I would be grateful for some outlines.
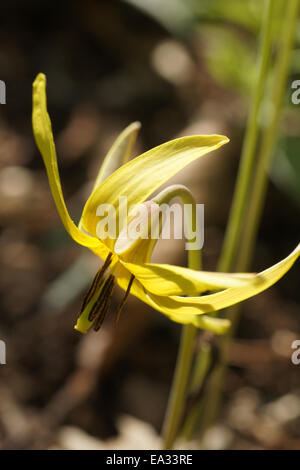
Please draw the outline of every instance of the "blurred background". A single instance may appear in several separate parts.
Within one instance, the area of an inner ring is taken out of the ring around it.
[[[229,212],[255,71],[258,36],[263,11],[262,2],[255,0],[163,0],[151,0],[21,1],[11,0],[0,5],[0,79],[6,82],[7,105],[0,105],[0,339],[5,341],[7,349],[6,365],[0,365],[0,447],[4,449],[152,449],[159,448],[159,436],[174,368],[181,327],[130,296],[117,329],[109,317],[99,332],[82,336],[72,329],[83,297],[99,265],[97,258],[74,243],[65,232],[54,205],[42,161],[33,140],[31,126],[31,85],[37,73],[45,72],[48,82],[48,106],[52,120],[64,193],[71,216],[78,221],[98,167],[119,132],[134,120],[141,121],[142,127],[135,150],[136,154],[180,135],[215,133],[226,134],[231,140],[230,144],[187,168],[171,180],[188,185],[199,203],[205,203],[205,240],[203,253],[205,270],[215,269]],[[245,303],[237,337],[232,346],[223,404],[219,422],[204,436],[203,447],[210,449],[300,449],[300,367],[291,363],[291,341],[300,338],[299,263],[274,287]],[[252,267],[255,271],[268,267],[287,255],[299,242],[300,174],[300,132],[299,107],[291,102],[291,82],[300,77],[300,24],[298,30],[267,199]],[[154,257],[156,261],[185,265],[186,254],[178,240],[166,243],[159,242]],[[111,308],[119,304],[122,292],[116,291]],[[191,446],[199,446],[196,437]]]

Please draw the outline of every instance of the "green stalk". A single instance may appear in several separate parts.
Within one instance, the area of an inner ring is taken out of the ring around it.
[[[180,344],[176,363],[175,370],[162,431],[164,449],[172,449],[175,440],[177,436],[181,421],[184,408],[188,382],[190,375],[194,349],[194,343],[197,329],[192,325],[185,325],[182,329]],[[160,200],[155,202],[164,203],[169,203],[174,197],[181,197],[183,204],[191,204],[193,210],[191,214],[191,220],[188,221],[189,226],[194,229],[194,224],[196,220],[196,204],[192,195],[188,189],[180,185],[174,185],[164,191],[161,195]],[[201,269],[201,254],[200,250],[188,250],[188,267],[197,270]]]
[[[261,30],[261,35],[257,67],[257,75],[253,98],[248,119],[236,184],[222,251],[218,266],[218,270],[226,272],[232,269],[241,232],[251,184],[253,168],[255,163],[255,151],[259,135],[259,115],[268,69],[271,52],[272,38],[272,20],[275,2],[274,0],[267,0],[265,3],[265,12]]]
[[[242,231],[244,216],[247,206],[248,198],[251,187],[253,170],[255,163],[255,151],[259,135],[259,115],[265,84],[267,77],[270,54],[272,43],[272,20],[274,12],[275,0],[266,0],[263,20],[261,28],[259,49],[257,63],[257,76],[247,124],[241,156],[236,185],[223,245],[221,256],[218,265],[218,269],[223,272],[232,271],[237,249],[239,238]],[[184,427],[186,440],[190,438],[196,425],[203,399],[198,405],[194,407],[187,419]],[[211,421],[210,417],[211,413],[210,409],[205,407],[202,426],[206,427],[206,421]],[[199,356],[201,362],[201,355],[206,354],[200,347]],[[216,373],[214,370],[210,381],[213,381]]]
[[[253,189],[249,203],[249,209],[245,218],[243,234],[239,251],[234,267],[236,271],[243,271],[248,269],[252,255],[259,225],[264,205],[265,198],[268,180],[268,172],[272,158],[274,145],[276,140],[281,108],[285,90],[289,67],[299,8],[299,0],[289,0],[287,7],[281,34],[281,42],[274,74],[274,85],[271,99],[273,104],[272,114],[263,134],[261,147],[253,180]],[[221,343],[221,352],[222,362],[216,370],[210,384],[208,398],[206,402],[206,423],[203,429],[203,433],[214,419],[218,412],[226,367],[228,360],[228,353],[232,337],[235,331],[239,318],[240,306],[238,305],[229,310],[228,316],[232,321],[232,327],[229,334],[225,337]]]
[[[289,0],[285,19],[283,27],[277,65],[274,75],[274,86],[273,97],[271,101],[273,105],[273,112],[270,118],[270,121],[264,133],[260,152],[254,178],[254,189],[252,193],[251,202],[245,223],[242,246],[236,265],[237,270],[243,270],[248,268],[252,255],[264,204],[268,181],[268,172],[270,168],[272,160],[274,147],[276,140],[281,108],[285,92],[293,44],[296,28],[299,9],[299,0]]]
[[[199,396],[199,392],[202,393],[202,388],[209,372],[210,368],[212,364],[212,355],[211,344],[208,342],[202,341],[200,345],[198,354],[197,355],[192,376],[191,387],[190,385],[189,395],[194,396]],[[187,416],[184,423],[181,434],[184,439],[188,442],[192,438],[194,430],[196,429],[198,421],[200,417],[200,411],[199,400],[194,402],[192,406],[190,411]]]
[[[180,427],[187,389],[188,381],[190,375],[193,353],[194,342],[196,335],[196,328],[192,325],[185,325],[182,329],[180,343],[171,390],[170,394],[162,432],[163,438],[163,447],[165,450],[172,449]]]

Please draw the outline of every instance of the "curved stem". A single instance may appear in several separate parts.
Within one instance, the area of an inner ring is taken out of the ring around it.
[[[187,389],[188,381],[190,375],[193,356],[194,343],[197,329],[192,325],[185,325],[182,329],[180,344],[176,363],[175,370],[162,431],[164,449],[172,449],[175,439],[176,439],[181,422]],[[168,203],[175,197],[180,197],[184,204],[190,204],[193,208],[192,213],[188,213],[191,217],[188,221],[189,227],[194,227],[196,211],[196,203],[190,191],[185,187],[181,185],[173,185],[161,192],[154,200],[159,204]],[[201,265],[201,255],[200,250],[188,250],[188,268],[200,270]]]

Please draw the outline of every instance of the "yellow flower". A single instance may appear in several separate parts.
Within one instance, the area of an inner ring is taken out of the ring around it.
[[[137,123],[130,126],[121,134],[109,154],[114,154],[114,158],[106,158],[96,179],[93,191],[85,205],[79,226],[76,226],[70,217],[64,201],[58,170],[56,152],[46,102],[46,77],[39,73],[33,85],[33,129],[36,142],[44,160],[52,193],[59,213],[66,230],[75,241],[91,250],[104,261],[95,278],[83,302],[82,309],[75,328],[84,334],[92,325],[95,330],[99,329],[106,315],[114,286],[116,282],[126,293],[116,316],[117,320],[130,291],[134,295],[174,321],[184,324],[191,323],[197,327],[210,330],[218,334],[224,333],[229,326],[229,320],[216,318],[207,314],[235,304],[255,295],[271,286],[287,272],[300,254],[300,245],[286,258],[270,268],[257,275],[245,274],[229,274],[199,271],[163,264],[154,264],[150,262],[153,245],[151,240],[140,239],[124,248],[119,237],[119,228],[123,226],[127,215],[120,211],[119,198],[126,195],[128,207],[143,204],[156,189],[188,164],[228,142],[228,138],[220,135],[192,136],[176,139],[154,148],[118,168],[114,168],[114,160],[118,161],[119,153],[126,154],[128,160],[138,129]],[[98,206],[105,203],[114,207],[117,228],[116,237],[100,239],[97,235],[97,225],[100,219],[97,210]],[[204,295],[198,295],[209,290],[214,293]],[[156,205],[148,200],[147,207]]]

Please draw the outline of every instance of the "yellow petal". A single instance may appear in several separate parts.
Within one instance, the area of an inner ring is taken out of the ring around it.
[[[186,268],[164,264],[153,264],[149,263],[141,264],[130,263],[119,260],[141,283],[147,290],[155,294],[163,296],[186,295],[195,295],[210,290],[216,291],[226,289],[230,287],[235,287],[244,286],[254,282],[259,282],[260,276],[255,274],[239,273],[229,274],[231,273],[225,273],[198,271]]]
[[[138,132],[141,126],[140,122],[132,122],[129,126],[125,128],[115,141],[106,156],[101,166],[94,185],[93,191],[108,177],[115,171],[129,160],[132,155],[132,151],[137,137]]]
[[[100,167],[99,171],[95,180],[92,192],[93,193],[98,186],[109,176],[121,166],[127,162],[132,154],[133,147],[135,143],[139,129],[140,129],[141,125],[139,122],[133,122],[122,131],[113,144]],[[82,226],[82,216],[78,225],[81,230]]]
[[[206,315],[184,314],[185,315],[174,313],[166,313],[162,310],[159,310],[160,312],[165,314],[169,319],[175,322],[182,324],[193,324],[195,327],[214,332],[216,334],[224,334],[229,329],[230,325],[230,321],[226,319],[222,319],[211,317]],[[148,305],[153,306],[152,302],[147,295],[143,287],[138,280],[135,279],[132,285],[130,292],[139,299]],[[122,289],[126,291],[131,275],[129,271],[120,265],[119,264],[118,271],[117,282]]]
[[[33,130],[36,142],[42,156],[45,164],[52,193],[54,199],[59,213],[63,223],[67,231],[76,242],[87,247],[100,249],[101,243],[98,239],[89,236],[81,232],[71,219],[67,210],[64,200],[59,176],[55,146],[53,138],[50,118],[47,111],[46,96],[46,76],[40,73],[36,78],[33,87],[33,112],[32,116]]]
[[[185,316],[173,314],[174,315],[167,315],[169,319],[178,323],[183,324],[192,324],[197,328],[205,330],[210,331],[216,334],[221,335],[226,333],[230,327],[231,323],[230,320],[226,319],[217,318],[203,314],[205,315],[198,316],[200,315],[187,315]]]
[[[274,284],[289,270],[299,256],[300,252],[300,244],[296,249],[286,258],[268,269],[260,273],[260,280],[256,283],[251,283],[247,285],[239,287],[233,287],[217,293],[198,297],[182,297],[178,296],[164,297],[155,295],[147,291],[148,303],[154,308],[168,315],[176,314],[181,316],[192,314],[198,315],[215,311],[228,307],[258,294]]]
[[[132,252],[126,253],[122,256],[122,260],[126,261],[127,260],[131,262],[132,263],[145,263],[150,261],[153,250],[158,240],[159,239],[154,239],[148,238],[146,239],[140,239],[134,250]]]
[[[166,181],[190,163],[202,156],[218,148],[229,141],[227,137],[216,135],[208,136],[195,136],[185,137],[173,140],[152,149],[127,163],[117,170],[109,177],[92,193],[85,206],[82,219],[83,228],[96,237],[96,226],[100,219],[96,214],[97,207],[101,204],[105,203],[112,204],[116,209],[117,220],[119,216],[119,196],[127,196],[127,201],[128,209],[134,205],[142,203],[158,188]],[[122,219],[120,225],[125,221]]]

